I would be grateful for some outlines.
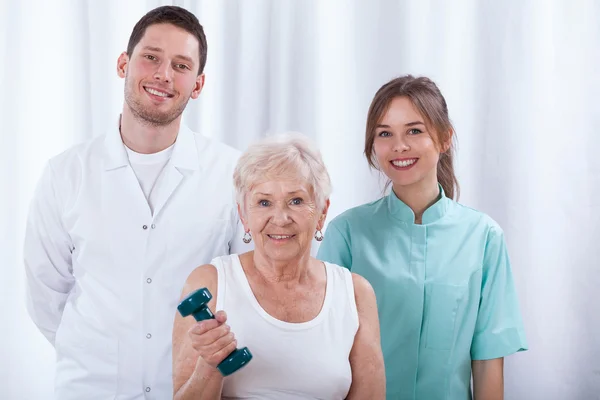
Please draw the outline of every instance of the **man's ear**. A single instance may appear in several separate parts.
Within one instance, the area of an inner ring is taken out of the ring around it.
[[[129,57],[127,53],[126,52],[122,52],[119,57],[117,61],[117,73],[120,78],[125,78],[127,73],[127,69],[129,61]]]
[[[197,99],[199,96],[204,86],[205,80],[205,74],[203,73],[199,75],[198,75],[196,79],[195,86],[192,92],[190,97],[193,99]]]
[[[320,230],[322,230],[324,226],[328,211],[330,205],[330,201],[328,198],[325,203],[325,205],[323,209],[317,225],[317,229]]]

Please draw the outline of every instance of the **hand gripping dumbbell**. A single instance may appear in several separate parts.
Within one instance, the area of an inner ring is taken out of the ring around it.
[[[210,291],[206,288],[201,288],[188,295],[177,307],[179,312],[184,318],[192,314],[196,321],[201,321],[215,318],[213,312],[208,308],[208,304],[212,297]],[[252,359],[252,353],[245,347],[241,349],[236,349],[227,356],[217,367],[223,376],[232,374],[245,365]]]

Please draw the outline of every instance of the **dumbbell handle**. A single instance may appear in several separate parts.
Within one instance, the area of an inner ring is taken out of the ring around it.
[[[204,306],[192,314],[196,321],[198,321],[198,322],[210,319],[215,319],[214,315],[208,306]]]
[[[178,309],[182,316],[191,315],[199,322],[205,320],[216,318],[208,306],[208,301],[213,298],[208,289],[204,288],[196,291],[189,296],[179,305]],[[245,348],[233,350],[217,367],[222,374],[226,376],[231,374],[248,363],[252,359],[252,355],[248,348],[244,347]]]

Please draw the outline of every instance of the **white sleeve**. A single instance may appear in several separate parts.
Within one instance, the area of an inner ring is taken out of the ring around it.
[[[24,260],[26,280],[27,310],[34,323],[45,337],[54,345],[56,332],[59,325],[68,295],[74,284],[71,257],[73,247],[69,236],[63,226],[61,219],[61,205],[54,172],[50,163],[48,163],[37,185],[30,207],[27,221],[24,245]]]

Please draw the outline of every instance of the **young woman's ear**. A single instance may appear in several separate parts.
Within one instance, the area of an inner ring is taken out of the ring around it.
[[[443,153],[447,152],[451,147],[452,143],[453,136],[454,132],[451,128],[449,131],[447,140],[445,142],[441,143],[441,147],[440,152]]]

